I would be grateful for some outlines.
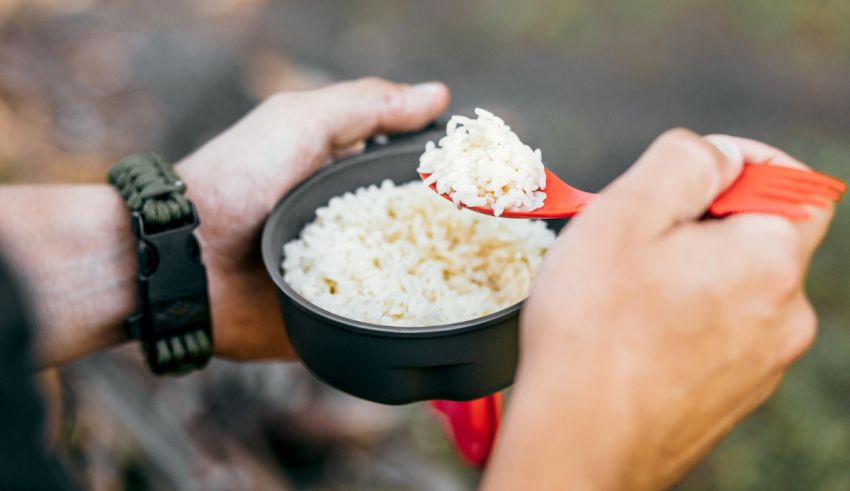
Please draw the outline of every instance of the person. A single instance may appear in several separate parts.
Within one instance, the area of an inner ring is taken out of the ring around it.
[[[802,166],[798,161],[766,144],[729,136],[702,137],[682,128],[664,132],[635,163],[564,229],[544,260],[521,318],[520,366],[504,425],[482,487],[488,491],[524,489],[658,489],[673,483],[738,422],[769,397],[789,365],[805,351],[815,336],[816,318],[802,283],[810,258],[826,232],[833,209],[810,209],[811,219],[797,223],[769,215],[742,215],[707,221],[700,219],[711,201],[736,178],[744,162]],[[208,277],[216,355],[239,360],[296,357],[287,341],[273,286],[262,265],[256,245],[263,221],[280,195],[336,156],[357,152],[370,135],[420,129],[448,107],[449,91],[441,82],[406,86],[371,77],[312,91],[276,94],[176,166],[201,219],[197,234]],[[64,489],[70,485],[41,448],[41,408],[31,381],[32,371],[61,364],[126,341],[120,322],[135,309],[137,264],[127,209],[117,192],[105,185],[0,186],[0,238],[4,255],[22,278],[31,304],[29,310],[10,273],[2,268],[0,356],[0,417],[12,430],[0,432],[0,486],[4,489]],[[27,325],[35,325],[29,357]]]

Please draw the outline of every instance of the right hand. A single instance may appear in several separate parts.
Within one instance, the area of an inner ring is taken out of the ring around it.
[[[718,220],[699,220],[709,205],[740,173],[743,162],[795,166],[803,165],[780,151],[754,141],[724,136],[711,137],[725,152],[694,133],[678,129],[661,135],[630,170],[613,183],[567,227],[545,258],[521,319],[521,361],[510,409],[486,482],[486,489],[657,489],[670,485],[776,389],[785,369],[813,343],[817,319],[804,291],[803,280],[811,257],[827,230],[833,209],[811,209],[811,220],[795,223],[774,215],[738,215]]]

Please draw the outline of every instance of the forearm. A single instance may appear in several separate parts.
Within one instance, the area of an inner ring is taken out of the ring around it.
[[[38,324],[36,339],[37,358],[41,366],[61,364],[92,352],[120,344],[125,338],[121,323],[136,306],[135,276],[137,265],[128,211],[117,193],[106,185],[53,185],[49,186],[0,186],[0,249],[28,284]]]

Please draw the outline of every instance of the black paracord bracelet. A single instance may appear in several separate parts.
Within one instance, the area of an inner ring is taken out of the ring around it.
[[[109,182],[118,189],[131,211],[133,232],[139,241],[138,248],[139,271],[137,279],[141,308],[126,320],[125,327],[130,337],[141,340],[142,347],[151,370],[158,374],[178,374],[201,368],[211,359],[213,348],[210,308],[205,269],[201,261],[199,245],[193,233],[199,222],[194,206],[185,197],[186,186],[164,158],[155,154],[138,154],[126,158],[112,168],[109,174]]]

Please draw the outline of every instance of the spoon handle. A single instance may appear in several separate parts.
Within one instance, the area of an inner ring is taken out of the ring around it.
[[[840,200],[847,187],[845,183],[831,176],[806,169],[764,164],[745,164],[743,171],[734,183],[712,203],[708,211],[709,216],[722,217],[734,214],[751,213],[763,213],[783,216],[792,220],[804,220],[809,217],[804,205],[823,207]]]

